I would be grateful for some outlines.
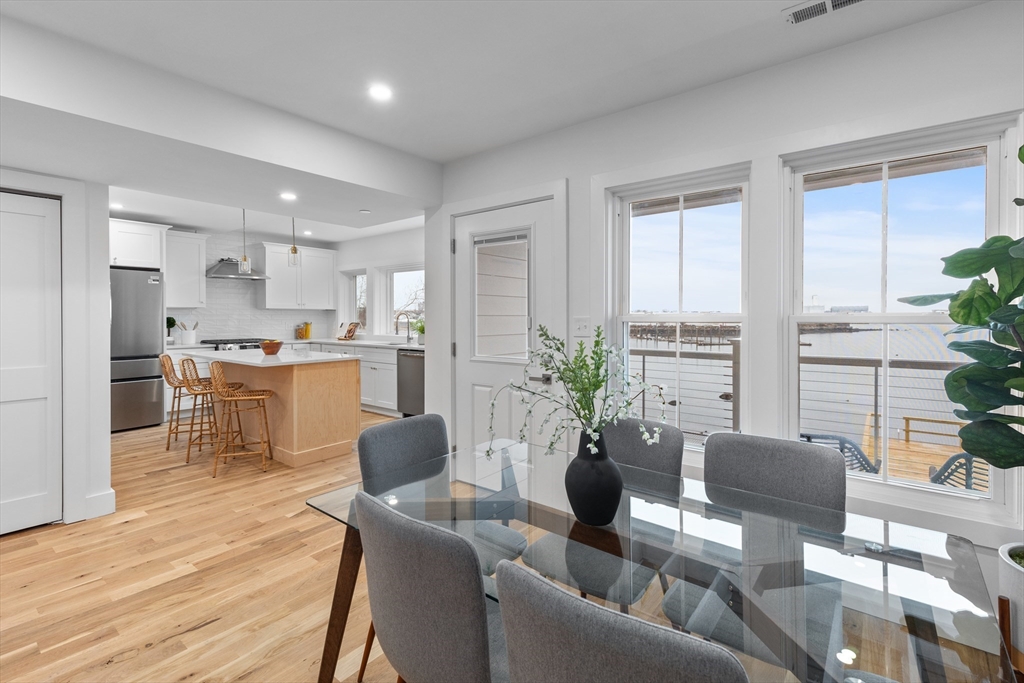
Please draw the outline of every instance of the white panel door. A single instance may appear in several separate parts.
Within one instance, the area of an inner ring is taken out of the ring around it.
[[[455,374],[454,444],[460,449],[472,447],[482,452],[487,449],[491,399],[498,396],[495,412],[496,438],[517,438],[526,411],[509,391],[497,392],[511,380],[521,381],[529,349],[536,343],[538,325],[543,324],[555,335],[564,338],[566,325],[566,271],[564,263],[553,263],[554,255],[563,252],[555,242],[565,236],[553,234],[553,200],[548,199],[459,217],[455,219],[454,236],[456,243],[454,287],[456,357]]]
[[[374,368],[370,362],[364,360],[360,360],[360,381],[361,403],[369,405],[376,405],[375,388],[376,384],[375,379],[375,372]]]
[[[310,309],[326,310],[335,308],[334,301],[334,253],[329,251],[304,248],[300,250],[300,260],[301,300],[303,308]]]
[[[62,411],[60,201],[0,192],[0,534],[60,520],[62,516]]]

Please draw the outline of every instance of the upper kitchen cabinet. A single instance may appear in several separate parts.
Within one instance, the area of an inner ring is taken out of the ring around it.
[[[165,305],[169,308],[206,308],[206,242],[208,235],[171,231],[166,232]]]
[[[262,267],[269,279],[258,283],[258,306],[268,309],[306,309],[329,310],[335,308],[335,251],[308,247],[299,247],[299,264],[294,266],[289,263],[290,244],[263,243],[261,253],[257,252],[257,267]]]
[[[110,265],[114,266],[163,269],[163,254],[164,234],[170,226],[115,219],[110,219]]]

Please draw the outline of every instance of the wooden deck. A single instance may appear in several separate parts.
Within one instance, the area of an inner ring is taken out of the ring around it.
[[[889,459],[888,474],[889,478],[926,483],[930,482],[930,468],[934,466],[938,470],[951,457],[963,452],[962,446],[954,445],[932,444],[914,440],[913,435],[909,442],[904,438],[888,439]],[[988,464],[983,461],[976,461],[975,470],[975,491],[988,492]],[[875,441],[871,428],[865,428],[862,440],[862,449],[871,459],[875,459]]]

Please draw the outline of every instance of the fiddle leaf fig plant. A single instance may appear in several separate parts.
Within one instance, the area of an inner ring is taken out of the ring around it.
[[[965,249],[943,258],[943,274],[955,278],[972,280],[965,289],[953,293],[907,297],[898,300],[914,306],[929,306],[948,299],[950,319],[959,324],[945,334],[953,335],[982,330],[989,332],[991,340],[951,341],[947,348],[967,356],[974,361],[952,370],[944,380],[945,391],[951,401],[964,407],[953,411],[958,418],[967,422],[958,433],[965,451],[1001,469],[1024,467],[1024,417],[997,411],[1024,405],[1024,286],[1024,238],[1015,240],[1008,236],[1000,235],[988,239],[978,247]],[[1024,145],[1018,152],[1018,159],[1024,164]],[[1024,197],[1013,200],[1017,206],[1024,206]]]

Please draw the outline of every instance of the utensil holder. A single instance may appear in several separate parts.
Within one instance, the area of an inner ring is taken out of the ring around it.
[[[196,330],[182,330],[180,333],[180,343],[183,345],[192,345],[196,343],[196,337],[197,335]]]

